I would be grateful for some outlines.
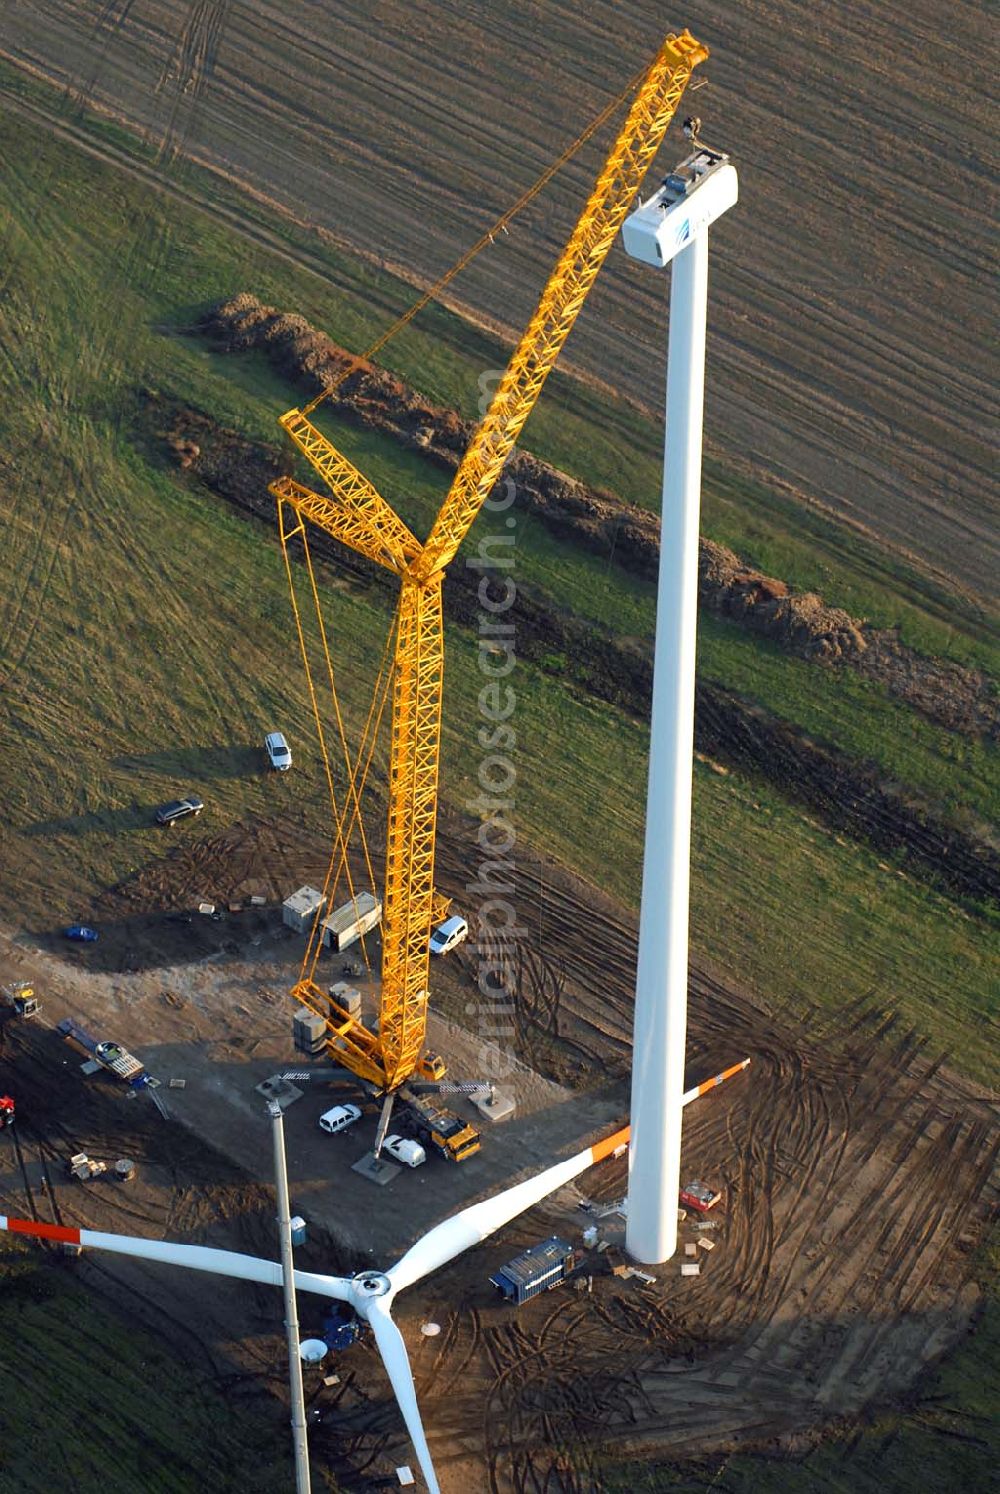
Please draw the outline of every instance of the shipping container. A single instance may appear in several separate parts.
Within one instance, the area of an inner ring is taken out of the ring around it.
[[[362,891],[353,899],[332,912],[322,922],[324,944],[338,952],[344,950],[379,924],[382,916],[382,903],[371,892]]]

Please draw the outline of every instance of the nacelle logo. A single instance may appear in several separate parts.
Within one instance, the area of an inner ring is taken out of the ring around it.
[[[690,239],[691,231],[690,218],[685,218],[678,228],[675,235],[675,244],[682,244],[686,242]]]

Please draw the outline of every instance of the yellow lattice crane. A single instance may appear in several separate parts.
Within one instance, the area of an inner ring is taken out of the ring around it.
[[[687,32],[667,38],[638,89],[625,122],[482,421],[471,440],[428,538],[422,545],[374,487],[308,419],[313,407],[288,411],[279,423],[330,491],[328,496],[315,493],[288,476],[272,483],[283,544],[312,524],[400,578],[394,634],[380,1021],[377,1035],[339,1010],[313,978],[316,964],[306,965],[292,995],[328,1021],[332,1057],[356,1074],[390,1093],[411,1076],[421,1061],[426,1028],[443,673],[442,581],[446,569],[493,488],[646,174],[695,66],[707,57],[707,50]],[[352,818],[357,815],[358,765],[351,776]]]

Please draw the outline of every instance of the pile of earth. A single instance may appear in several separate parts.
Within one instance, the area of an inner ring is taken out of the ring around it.
[[[1000,856],[993,845],[943,819],[926,801],[882,780],[874,768],[809,738],[801,729],[744,700],[718,683],[699,679],[696,703],[696,748],[710,759],[762,776],[822,817],[828,828],[866,840],[884,854],[902,854],[914,870],[973,900],[1000,896]],[[652,685],[652,647],[620,639],[551,604],[549,599],[521,585],[514,606],[519,656],[587,693],[647,719]],[[284,465],[279,450],[216,424],[208,414],[168,401],[148,388],[142,392],[139,425],[144,440],[164,447],[171,460],[229,502],[274,527],[274,504],[266,485],[281,474]],[[702,540],[702,585],[718,585],[737,617],[742,596],[748,608],[786,605],[793,601],[779,583],[758,577],[721,546]],[[391,575],[317,529],[311,540],[312,554],[358,585],[392,587]],[[447,576],[444,591],[447,616],[475,629],[479,612],[477,574],[456,566]],[[788,611],[787,636],[795,637],[794,611]]]
[[[993,682],[981,672],[922,655],[902,644],[893,631],[874,629],[811,592],[795,594],[784,581],[767,576],[724,547],[703,537],[699,545],[699,594],[702,607],[735,620],[800,657],[827,663],[843,663],[876,680],[936,723],[953,730],[1000,739],[1000,697]],[[243,292],[209,309],[197,325],[219,350],[233,353],[263,351],[276,370],[313,396],[324,393],[334,411],[362,426],[387,434],[449,471],[456,470],[476,427],[453,410],[435,406],[393,374],[343,349],[299,315],[280,312]],[[646,579],[656,578],[659,553],[659,522],[655,515],[604,490],[590,487],[518,448],[506,464],[505,477],[516,483],[518,503],[554,533]],[[264,465],[281,462],[276,453]]]

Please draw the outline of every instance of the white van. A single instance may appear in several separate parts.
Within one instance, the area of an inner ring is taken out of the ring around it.
[[[319,1119],[319,1124],[322,1129],[329,1134],[337,1134],[347,1129],[361,1119],[362,1113],[359,1107],[353,1104],[341,1104],[325,1112]]]
[[[436,929],[432,932],[429,942],[429,949],[431,954],[440,955],[446,954],[467,938],[469,930],[467,921],[459,916],[452,916],[447,919]]]
[[[292,756],[286,739],[283,733],[276,731],[266,735],[264,740],[265,748],[270,766],[277,771],[288,771],[292,764]]]
[[[425,1149],[416,1141],[393,1134],[386,1137],[383,1146],[384,1151],[401,1163],[412,1168],[422,1165],[426,1159]]]

